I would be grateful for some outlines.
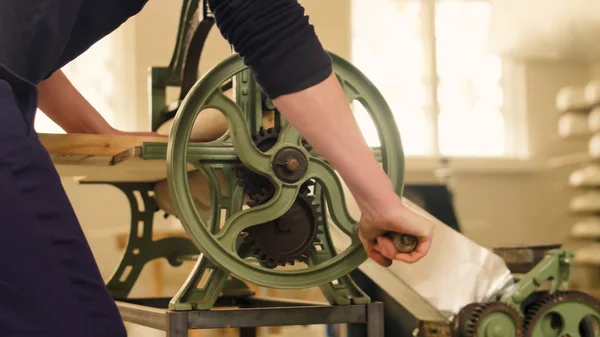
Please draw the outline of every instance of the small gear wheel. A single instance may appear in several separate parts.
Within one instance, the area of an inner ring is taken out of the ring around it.
[[[297,261],[306,263],[314,251],[315,244],[321,243],[317,235],[323,233],[320,225],[321,213],[318,206],[313,203],[315,197],[308,195],[308,187],[303,187],[296,200],[285,214],[272,221],[250,227],[245,230],[248,235],[247,239],[252,245],[252,252],[268,269],[289,264],[293,265]],[[256,205],[262,204],[256,200]]]
[[[269,268],[293,264],[297,261],[306,262],[314,251],[315,244],[320,243],[317,234],[323,233],[320,227],[322,219],[319,207],[314,201],[314,197],[309,195],[310,188],[315,182],[309,181],[302,185],[295,201],[288,211],[281,217],[272,221],[246,228],[246,242],[251,245],[253,254],[264,265]],[[244,194],[248,196],[247,205],[252,208],[261,205],[269,201],[274,196],[274,188],[267,178],[253,172],[242,166],[237,171],[238,184],[243,188]],[[275,128],[261,129],[252,138],[255,145],[261,152],[266,152],[276,144],[279,134]],[[304,140],[303,145],[310,151],[310,146]]]
[[[560,291],[552,294],[546,293],[542,295],[534,302],[529,305],[525,308],[524,331],[524,337],[561,337],[565,336],[574,337],[595,337],[600,335],[600,301],[590,295],[577,291]]]
[[[462,309],[456,317],[453,323],[454,337],[522,337],[522,323],[517,311],[502,302],[489,302],[487,303],[473,303],[466,306]]]

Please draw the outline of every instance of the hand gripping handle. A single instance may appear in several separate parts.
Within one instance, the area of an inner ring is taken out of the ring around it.
[[[385,235],[392,239],[393,242],[396,249],[399,253],[409,253],[413,252],[416,248],[418,244],[418,238],[414,236],[410,235],[390,232]]]

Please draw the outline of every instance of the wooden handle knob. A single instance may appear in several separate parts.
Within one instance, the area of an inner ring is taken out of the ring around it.
[[[414,236],[410,235],[403,234],[397,233],[388,233],[387,236],[391,238],[397,251],[400,253],[409,253],[413,252],[418,244],[418,238]]]

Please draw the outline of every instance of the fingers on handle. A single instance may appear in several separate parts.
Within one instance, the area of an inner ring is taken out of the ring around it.
[[[428,240],[420,241],[415,250],[409,253],[399,253],[393,258],[406,263],[414,263],[425,257],[429,251],[431,247],[431,239]]]
[[[407,263],[414,263],[424,257],[428,252],[431,246],[431,239],[418,240],[413,248],[407,252],[400,252],[397,246],[389,236],[382,236],[377,239],[377,243],[376,248],[383,256],[391,260],[396,260]]]
[[[392,265],[393,259],[388,258],[386,257],[380,252],[378,250],[375,246],[374,249],[369,251],[368,254],[370,258],[380,265],[384,267],[388,267]]]
[[[419,242],[418,238],[412,235],[403,234],[397,233],[389,233],[387,234],[392,240],[395,248],[399,253],[403,253],[407,254],[412,252],[416,249]]]
[[[376,243],[370,242],[359,236],[370,258],[380,265],[386,267],[390,267],[394,259],[406,263],[415,263],[426,255],[430,248],[431,244],[431,239],[420,240],[414,236],[395,233],[386,233],[386,235],[381,236],[376,239]]]

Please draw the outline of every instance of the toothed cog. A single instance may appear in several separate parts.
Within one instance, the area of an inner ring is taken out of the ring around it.
[[[319,205],[315,201],[313,196],[309,195],[310,188],[314,183],[309,181],[301,187],[295,201],[285,214],[275,220],[253,226],[246,229],[247,239],[252,246],[252,254],[264,265],[269,268],[280,266],[293,265],[297,261],[306,263],[315,250],[315,244],[321,243],[317,235],[322,233],[321,221],[322,217]],[[240,168],[237,173],[238,183],[244,190],[244,194],[248,196],[247,206],[254,207],[267,203],[273,196],[274,190],[268,179],[245,168]],[[257,148],[264,152],[271,148],[277,142],[278,132],[274,129],[262,129],[252,138]],[[309,146],[305,142],[305,148]]]

